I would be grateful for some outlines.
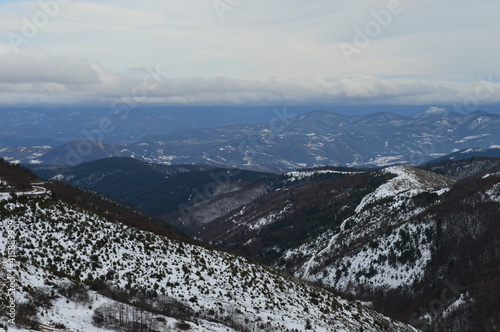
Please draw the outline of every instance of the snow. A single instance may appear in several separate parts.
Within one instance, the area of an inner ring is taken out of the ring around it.
[[[446,108],[434,106],[431,106],[423,113],[428,114],[441,114],[446,112]]]
[[[96,215],[42,196],[29,196],[31,203],[26,205],[11,201],[2,201],[2,208],[8,211],[16,211],[14,215],[2,219],[2,223],[14,222],[19,233],[18,251],[26,260],[19,272],[21,284],[42,287],[63,282],[64,278],[54,276],[43,267],[49,267],[63,274],[72,275],[78,270],[81,278],[91,280],[115,271],[107,281],[110,286],[124,289],[128,283],[135,288],[158,292],[175,300],[192,309],[197,314],[199,326],[193,331],[234,331],[222,325],[207,321],[215,319],[206,313],[210,310],[223,313],[218,319],[229,317],[236,323],[255,329],[259,324],[269,325],[272,330],[283,331],[291,325],[303,330],[306,318],[310,319],[315,331],[347,331],[358,330],[363,325],[367,329],[376,320],[388,321],[385,317],[367,308],[353,304],[329,292],[257,264],[252,264],[244,258],[172,240],[162,236],[142,231],[117,223],[109,222]],[[71,331],[105,331],[91,325],[91,319],[97,307],[107,304],[113,305],[110,299],[91,293],[92,303],[84,305],[73,303],[64,298],[58,299],[53,308],[38,318],[47,325],[62,321]],[[7,242],[6,234],[2,233],[0,237],[0,251],[4,253]],[[397,329],[403,331],[414,330],[397,323],[391,323]],[[318,297],[318,304],[314,304],[309,300],[313,291]],[[26,292],[19,287],[19,295],[27,300]],[[97,264],[92,264],[93,257],[98,257]],[[244,314],[235,314],[236,307]],[[167,324],[175,322],[169,318]],[[159,330],[169,330],[170,326]],[[305,307],[309,312],[304,315]],[[361,318],[355,319],[354,314]]]
[[[283,209],[277,213],[272,213],[264,217],[259,218],[256,222],[252,223],[251,222],[248,226],[249,229],[254,230],[259,229],[274,222],[289,210],[292,206],[293,205],[288,205]],[[244,209],[240,212],[241,215]]]
[[[457,300],[450,304],[443,313],[444,318],[445,317],[449,315],[459,307],[463,305],[465,305],[471,300],[466,300],[466,294],[460,294],[460,295]]]
[[[312,253],[311,257],[300,271],[300,276],[306,280],[317,281],[346,292],[352,292],[352,283],[354,276],[362,272],[356,279],[356,285],[365,284],[375,288],[399,288],[418,281],[423,277],[424,269],[431,259],[431,243],[425,244],[412,242],[404,244],[418,247],[419,253],[419,258],[408,264],[391,263],[386,259],[380,257],[388,257],[392,253],[398,253],[396,243],[403,243],[401,236],[402,232],[412,235],[423,233],[425,227],[413,224],[406,224],[397,228],[388,236],[379,238],[377,248],[372,248],[366,245],[358,251],[338,258],[335,263],[328,266],[321,271],[311,273],[315,268],[321,265],[324,259],[328,259],[334,253],[342,249],[347,241],[346,235],[340,233],[333,235],[324,249],[316,253]],[[291,259],[296,253],[289,251],[284,258]],[[353,234],[347,238],[355,242],[358,234]],[[342,275],[338,280],[336,274],[338,269],[342,269]],[[301,249],[303,254],[309,251],[305,246]],[[314,243],[310,248],[317,247],[319,243]],[[373,270],[373,275],[369,273]],[[320,243],[324,243],[324,239]]]
[[[0,201],[6,200],[12,197],[11,196],[9,193],[1,193],[0,191]]]
[[[420,183],[418,179],[410,171],[409,173],[410,168],[405,166],[396,166],[392,167],[386,168],[382,171],[385,173],[389,173],[397,175],[396,177],[390,180],[379,187],[373,192],[364,197],[360,204],[356,207],[355,212],[359,213],[368,205],[376,201],[408,191],[413,190],[419,187]]]
[[[497,183],[489,190],[485,192],[487,199],[488,199],[492,201],[499,202],[500,204],[500,183]]]
[[[71,299],[61,295],[54,301],[51,308],[43,309],[44,315],[39,315],[37,318],[40,323],[48,327],[58,324],[64,324],[64,331],[81,332],[113,332],[114,330],[96,327],[93,323],[93,316],[96,309],[102,306],[122,306],[132,310],[133,306],[124,304],[103,296],[94,291],[88,290],[89,296],[88,302],[82,303],[75,302]],[[67,279],[55,280],[43,270],[39,268],[31,267],[26,270],[20,270],[18,275],[20,284],[39,288],[51,292],[52,288],[49,284],[55,283],[59,286],[69,285],[72,282]],[[223,332],[233,332],[235,330],[224,325],[204,320],[198,320],[196,325],[192,323],[190,331],[200,332],[204,331]],[[165,331],[173,331],[178,323],[183,322],[174,318],[157,315],[157,317],[162,319],[156,322],[160,330]],[[27,331],[24,329],[20,329],[10,326],[8,331]],[[22,301],[26,297],[22,296],[18,299]],[[18,295],[24,295],[18,289]],[[55,331],[60,331],[56,329],[49,329]]]
[[[444,177],[440,177],[436,175],[432,178],[422,178],[422,174],[430,175],[433,173],[422,173],[422,171],[418,171],[414,168],[406,166],[394,166],[383,169],[382,172],[396,175],[396,177],[390,180],[379,187],[373,192],[364,197],[360,204],[356,208],[356,213],[360,213],[367,205],[386,198],[403,194],[407,196],[413,196],[422,192],[440,190],[447,185],[444,181]]]
[[[289,177],[289,179],[287,179],[287,182],[292,182],[299,181],[305,178],[312,177],[317,175],[326,174],[347,174],[345,175],[359,173],[357,172],[338,171],[334,170],[316,170],[312,171],[295,171],[284,173],[284,175]]]
[[[470,148],[468,149],[467,149],[461,152],[461,154],[465,154],[470,153],[481,151],[480,149],[474,148]]]
[[[449,188],[445,188],[441,189],[434,192],[439,195],[440,196],[441,196],[446,193],[451,189]]]
[[[15,191],[16,196],[25,196],[42,195],[46,195],[51,193],[45,188],[40,186],[32,186],[32,190],[24,191]],[[11,198],[11,196],[10,192],[0,192],[0,201],[6,200],[10,198]],[[1,183],[0,183],[1,186],[3,184]]]
[[[420,280],[423,276],[424,269],[431,258],[431,245],[426,245],[418,244],[422,257],[411,264],[396,264],[396,266],[390,265],[387,260],[382,264],[377,264],[376,271],[376,275],[372,277],[361,276],[359,280],[360,285],[368,283],[373,287],[386,287],[395,288],[402,287],[406,285]],[[417,230],[417,225],[409,224],[404,227],[399,228],[398,232],[394,232],[383,240],[376,249],[365,248],[355,256],[353,260],[348,260],[348,275],[353,275],[357,272],[367,268],[381,256],[388,257],[391,252],[394,252],[393,244],[400,240],[399,232],[402,230],[406,231],[410,234],[414,234]],[[344,288],[348,286],[348,279],[344,277],[338,285]]]
[[[65,176],[62,174],[58,174],[54,176],[50,179],[53,180],[63,181],[65,180]]]
[[[497,173],[489,173],[483,176],[482,179],[485,179],[492,176],[500,176],[500,172],[495,172]]]
[[[377,156],[374,160],[372,157],[367,164],[370,164],[383,167],[383,166],[387,166],[393,164],[397,162],[405,161],[405,157],[402,155],[397,155],[393,156]]]
[[[434,232],[432,219],[425,222],[410,221],[423,212],[423,208],[414,208],[412,197],[422,192],[433,192],[440,196],[447,192],[454,180],[429,172],[405,166],[396,166],[383,169],[382,173],[395,175],[363,198],[355,210],[354,214],[344,220],[339,230],[329,230],[297,248],[287,250],[282,256],[283,263],[279,263],[282,269],[288,262],[304,262],[294,267],[293,274],[310,281],[320,283],[347,293],[354,293],[357,286],[361,285],[381,289],[389,289],[405,287],[421,280],[432,255],[432,246],[427,237]]]
[[[491,136],[491,134],[484,134],[480,135],[476,135],[470,136],[465,137],[460,140],[455,141],[455,143],[465,143],[467,142],[475,139],[479,139],[483,137]]]

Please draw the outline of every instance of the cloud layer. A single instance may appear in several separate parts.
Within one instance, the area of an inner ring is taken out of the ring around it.
[[[214,1],[149,0],[139,3],[130,0],[82,1],[44,0],[0,3],[0,76],[0,104],[33,103],[109,103],[116,99],[139,93],[148,74],[143,68],[158,68],[169,73],[140,99],[145,102],[180,104],[242,104],[291,103],[310,104],[346,102],[353,103],[462,103],[466,102],[495,103],[500,102],[497,80],[500,70],[496,63],[500,55],[500,45],[495,42],[500,23],[497,18],[500,13],[500,6],[496,0],[484,0],[478,3],[462,0],[444,0],[439,2],[400,0],[355,0],[348,2],[329,1],[269,0],[244,1],[221,14],[213,7]],[[357,48],[350,62],[346,60],[340,45],[349,45]],[[39,26],[33,36],[26,38],[26,25],[31,23]],[[381,20],[395,1],[399,3],[397,12]],[[13,34],[26,39],[14,49],[11,42]],[[53,7],[43,7],[40,3],[52,3]],[[43,23],[43,12],[48,19]]]
[[[238,79],[225,76],[210,78],[172,78],[159,67],[136,68],[127,75],[115,73],[101,65],[71,56],[55,56],[47,52],[35,51],[26,51],[16,54],[9,49],[7,45],[1,45],[0,50],[0,103],[4,104],[27,103],[62,103],[73,102],[110,103],[119,98],[134,98],[141,102],[150,103],[207,105],[228,104],[264,104],[268,103],[313,104],[346,102],[363,103],[461,103],[469,97],[477,96],[481,103],[493,103],[500,102],[500,85],[489,81],[490,77],[484,77],[484,81],[468,82],[431,81],[400,79],[383,79],[373,76],[360,74],[331,77],[270,78],[261,80]]]

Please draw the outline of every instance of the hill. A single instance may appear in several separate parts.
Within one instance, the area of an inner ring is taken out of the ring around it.
[[[469,148],[458,151],[448,154],[436,159],[431,160],[425,163],[425,165],[430,165],[437,164],[448,161],[455,161],[474,158],[500,158],[500,147],[495,147],[484,149],[486,148],[480,148],[474,147],[476,148]]]
[[[459,181],[430,171],[404,166],[398,166],[374,171],[331,171],[330,178],[325,178],[326,170],[306,170],[288,173],[253,196],[247,191],[235,192],[227,197],[205,202],[191,215],[192,235],[214,246],[254,258],[317,284],[335,289],[361,300],[370,302],[378,310],[427,331],[495,331],[500,325],[500,291],[498,262],[500,258],[497,250],[500,240],[498,212],[500,208],[500,169],[496,166]],[[227,211],[216,215],[212,211]]]
[[[171,330],[216,331],[298,331],[310,329],[316,331],[353,331],[366,330],[389,331],[416,331],[411,327],[387,318],[360,303],[347,300],[334,293],[275,270],[234,255],[205,248],[118,222],[113,214],[99,212],[80,203],[86,194],[75,190],[66,192],[66,197],[57,199],[50,195],[14,195],[10,198],[4,196],[0,202],[0,215],[5,230],[0,237],[2,291],[0,311],[4,326],[9,325],[9,331],[32,329],[84,331],[167,331]],[[20,176],[14,166],[2,165],[9,170],[1,174],[2,182],[11,183],[11,177]],[[15,327],[8,321],[9,306],[16,306]],[[9,296],[15,292],[15,302]]]
[[[500,164],[500,158],[482,157],[473,157],[469,159],[459,159],[455,160],[446,158],[439,162],[433,162],[422,166],[421,168],[456,179],[464,179],[471,176],[482,173]]]

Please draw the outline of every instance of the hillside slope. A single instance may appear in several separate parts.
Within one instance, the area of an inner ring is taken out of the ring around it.
[[[292,172],[282,179],[282,186],[278,186],[247,204],[237,205],[228,214],[203,223],[196,231],[196,236],[212,245],[258,259],[300,277],[372,303],[375,308],[427,331],[492,331],[500,326],[500,272],[498,248],[500,244],[499,214],[500,210],[500,174],[497,167],[459,181],[429,171],[403,166],[396,166],[377,171],[347,173],[332,179],[311,180],[310,176],[321,171]],[[437,303],[440,307],[434,311],[432,305]],[[300,179],[305,182],[290,186]],[[215,200],[207,205],[219,203]],[[443,300],[441,293],[447,293]]]
[[[346,300],[331,292],[259,264],[234,255],[205,248],[129,226],[82,207],[74,201],[56,199],[50,195],[22,196],[9,198],[4,196],[0,204],[0,214],[4,231],[0,235],[1,268],[9,281],[2,289],[0,312],[5,326],[10,302],[8,285],[15,289],[16,322],[18,329],[51,327],[52,330],[91,331],[115,330],[120,331],[158,331],[181,330],[206,331],[300,331],[309,329],[315,331],[416,331],[411,327],[387,318],[359,303]],[[9,179],[2,176],[2,182],[9,183]]]
[[[472,157],[471,159],[467,159],[451,160],[438,163],[433,163],[422,166],[422,168],[440,174],[459,180],[467,178],[484,172],[496,166],[500,165],[500,158],[480,157]]]

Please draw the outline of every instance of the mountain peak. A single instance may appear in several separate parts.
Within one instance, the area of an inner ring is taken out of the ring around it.
[[[411,191],[415,192],[436,191],[447,187],[453,184],[455,180],[432,172],[408,166],[392,166],[382,170],[382,172],[392,174],[396,176],[379,187],[370,194],[365,197],[356,209],[357,213],[361,212],[365,207],[374,202],[385,198],[397,195],[402,193]]]
[[[315,110],[295,117],[295,119],[299,120],[314,119],[320,119],[331,118],[344,117],[344,116],[337,113],[323,110]]]
[[[453,116],[457,116],[461,115],[459,113],[445,107],[433,106],[431,106],[425,110],[417,113],[412,117],[417,118],[423,118],[439,116],[445,116],[449,117]]]

